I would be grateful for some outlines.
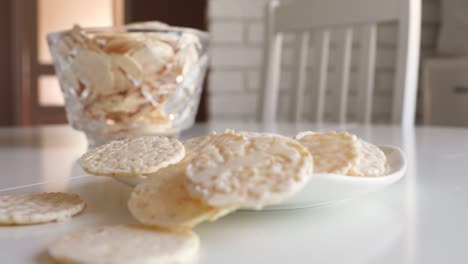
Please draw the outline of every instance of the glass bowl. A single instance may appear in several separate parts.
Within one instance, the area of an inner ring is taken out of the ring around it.
[[[90,145],[98,145],[115,139],[147,135],[174,136],[193,125],[198,106],[208,62],[208,33],[186,28],[154,28],[130,26],[82,29],[76,26],[71,30],[47,34],[47,38],[56,71],[65,100],[65,107],[68,120],[72,127],[85,133]]]

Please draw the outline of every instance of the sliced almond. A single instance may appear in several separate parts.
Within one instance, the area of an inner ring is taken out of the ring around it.
[[[138,46],[141,46],[136,35],[132,34],[114,34],[112,35],[97,35],[95,38],[95,42],[99,44],[104,52],[111,54],[124,54],[128,52]]]
[[[71,31],[70,30],[69,36],[80,46],[87,49],[95,52],[100,53],[102,52],[98,45],[91,40],[83,31],[83,30],[80,26],[76,25],[75,25]]]
[[[125,73],[129,80],[137,86],[138,86],[140,82],[141,82],[143,77],[142,68],[138,62],[134,59],[131,57],[127,55],[120,55],[114,54],[110,56],[113,66],[114,66],[120,69]]]
[[[165,42],[153,40],[153,41],[147,43],[130,54],[132,58],[140,64],[142,68],[146,73],[153,74],[158,72],[169,63],[174,56],[174,52],[171,46],[165,43]]]
[[[127,28],[134,29],[166,29],[171,27],[167,24],[159,21],[147,21],[145,22],[140,22],[130,23],[126,25]]]
[[[114,92],[113,86],[114,80],[113,72],[112,74],[111,69],[111,62],[108,56],[88,50],[84,49],[79,49],[74,60],[72,61],[71,66],[72,69],[76,74],[79,80],[88,87],[90,87],[92,90],[102,94]]]

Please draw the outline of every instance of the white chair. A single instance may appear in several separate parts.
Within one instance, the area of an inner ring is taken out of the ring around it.
[[[283,37],[284,33],[292,33],[296,35],[297,43],[294,48],[293,83],[291,87],[290,120],[299,121],[304,103],[305,79],[310,35],[313,31],[315,40],[314,73],[313,102],[307,102],[314,106],[313,112],[314,121],[319,123],[323,122],[327,81],[330,39],[330,30],[341,29],[340,41],[337,42],[337,52],[340,62],[337,68],[340,89],[339,122],[345,124],[347,110],[351,54],[352,50],[353,27],[359,26],[362,30],[360,45],[359,84],[357,95],[358,104],[357,115],[358,122],[371,123],[377,35],[377,24],[385,22],[397,22],[399,26],[399,35],[395,83],[392,106],[391,122],[395,124],[408,125],[414,125],[416,106],[421,14],[421,0],[296,0],[283,3],[275,0],[268,3],[266,10],[266,21],[264,57],[262,80],[262,89],[259,99],[259,120],[266,122],[273,122],[276,118],[276,111],[278,103],[279,82]]]

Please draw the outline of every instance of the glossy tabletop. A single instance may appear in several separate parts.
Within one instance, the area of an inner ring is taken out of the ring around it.
[[[303,209],[276,211],[239,211],[212,223],[204,223],[193,230],[201,237],[201,249],[197,263],[374,263],[378,264],[411,263],[431,264],[440,263],[468,263],[467,246],[468,230],[465,226],[468,222],[468,129],[431,127],[418,127],[414,129],[403,129],[392,126],[358,126],[338,127],[331,125],[319,127],[309,124],[280,124],[265,126],[254,123],[219,122],[198,125],[180,135],[182,139],[231,128],[236,130],[273,131],[289,136],[304,130],[347,130],[378,145],[395,145],[404,149],[409,162],[408,172],[401,181],[380,191],[326,206]],[[84,212],[68,221],[28,226],[0,226],[0,263],[22,264],[31,263],[52,263],[45,251],[49,244],[65,233],[97,225],[135,223],[127,209],[126,204],[131,188],[110,178],[89,176],[81,170],[76,161],[86,151],[87,145],[84,135],[66,126],[50,126],[35,128],[0,128],[0,195],[49,191],[62,191],[78,193],[87,201],[87,207]]]

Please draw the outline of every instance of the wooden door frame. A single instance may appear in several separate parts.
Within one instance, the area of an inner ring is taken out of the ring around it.
[[[27,12],[25,4],[26,0],[17,0],[12,2],[12,26],[13,30],[12,46],[13,56],[12,60],[13,72],[13,99],[15,103],[14,106],[14,123],[17,125],[27,125],[31,124],[31,118],[30,114],[31,110],[30,101],[30,97],[31,69],[30,38],[28,27],[32,21],[31,17],[25,14]]]
[[[2,37],[3,41],[0,41],[0,83],[3,87],[0,87],[0,126],[8,126],[14,124],[13,117],[13,88],[12,83],[13,81],[11,61],[13,61],[12,46],[13,44],[11,40],[13,35],[11,6],[13,5],[11,0],[1,2],[0,17],[0,32],[2,32]]]
[[[37,39],[38,27],[38,0],[11,0],[12,28],[13,35],[12,40],[12,52],[13,56],[12,60],[13,72],[13,88],[14,116],[13,120],[15,125],[26,126],[44,123],[62,123],[66,122],[65,112],[63,106],[42,106],[39,104],[38,89],[38,77],[41,75],[55,75],[55,71],[53,65],[48,65],[40,64],[38,60],[38,43]],[[114,10],[114,24],[123,24],[123,20],[126,15],[122,13],[124,9],[125,0],[113,0]]]
[[[22,0],[14,0],[12,5],[13,23],[12,22],[13,30],[13,65],[14,81],[13,83],[14,91],[13,95],[15,104],[14,111],[14,124],[24,126],[34,125],[42,123],[54,123],[66,121],[63,107],[55,106],[50,106],[44,107],[39,104],[38,95],[38,77],[41,75],[54,75],[55,71],[53,65],[41,65],[38,60],[37,30],[38,20],[38,1]]]

